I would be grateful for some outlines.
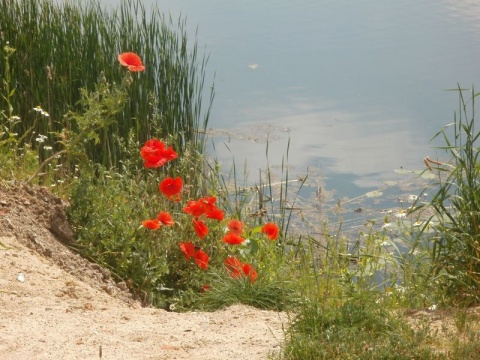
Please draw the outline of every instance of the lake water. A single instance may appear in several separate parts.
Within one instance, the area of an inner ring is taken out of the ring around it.
[[[187,18],[188,31],[194,36],[198,27],[197,43],[210,55],[207,80],[213,81],[214,72],[216,94],[209,127],[214,129],[215,154],[228,170],[234,157],[237,167],[246,161],[252,183],[258,178],[258,169],[264,169],[267,163],[265,152],[268,138],[268,164],[273,167],[280,167],[290,141],[288,158],[290,176],[303,176],[309,168],[311,179],[317,177],[324,188],[335,192],[333,198],[352,198],[385,185],[386,181],[399,179],[393,169],[424,169],[423,158],[438,156],[429,140],[442,126],[451,122],[458,103],[457,93],[444,91],[461,85],[468,88],[480,81],[480,2],[473,0],[289,0],[236,1],[218,0],[151,0],[143,2],[147,8],[153,3],[175,18],[181,14]],[[102,0],[111,5],[117,1]]]

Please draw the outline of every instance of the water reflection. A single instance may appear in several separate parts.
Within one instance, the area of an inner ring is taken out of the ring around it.
[[[225,142],[232,155],[239,154],[241,158],[248,159],[248,166],[254,168],[264,168],[267,163],[265,153],[268,140],[270,166],[278,166],[286,156],[287,146],[290,139],[289,163],[297,172],[306,171],[307,166],[314,166],[322,169],[327,176],[337,179],[346,174],[351,174],[354,179],[352,184],[358,187],[372,188],[395,176],[393,170],[401,167],[408,168],[422,168],[425,146],[425,138],[409,125],[407,119],[399,117],[383,118],[381,109],[372,108],[367,112],[352,112],[336,109],[333,103],[328,101],[322,106],[321,100],[307,101],[298,99],[295,103],[291,100],[286,106],[264,107],[249,110],[263,123],[271,126],[259,126],[257,122],[250,122],[239,128],[229,130],[234,134],[226,137],[217,132],[214,139],[216,149],[222,154],[222,143]]]

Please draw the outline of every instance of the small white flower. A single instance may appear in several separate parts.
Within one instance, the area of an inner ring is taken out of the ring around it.
[[[404,218],[407,216],[405,212],[404,211],[400,211],[400,212],[394,215],[395,217],[399,219]]]
[[[427,308],[427,310],[432,311],[436,310],[437,306],[436,304],[433,305]]]
[[[392,225],[392,223],[385,223],[382,227],[381,229],[387,229],[391,227]]]
[[[42,115],[48,117],[50,116],[48,112],[44,111],[41,107],[42,106],[38,106],[32,109],[36,112],[38,112]]]
[[[48,151],[53,149],[52,148],[51,146],[50,146],[44,146],[43,148]]]
[[[47,136],[39,134],[37,138],[35,140],[39,143],[43,143],[47,138]]]
[[[416,201],[418,200],[418,196],[414,195],[409,195],[408,198],[409,201]]]
[[[412,250],[409,250],[408,254],[411,255],[416,255],[420,254],[420,251],[415,249],[416,250],[410,249]]]

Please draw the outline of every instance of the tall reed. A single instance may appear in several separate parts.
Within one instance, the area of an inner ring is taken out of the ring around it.
[[[118,165],[124,155],[116,139],[127,139],[130,132],[134,133],[137,141],[142,142],[151,137],[173,137],[176,143],[176,149],[181,153],[187,144],[194,143],[199,151],[203,150],[203,130],[207,125],[214,92],[210,87],[210,98],[204,102],[203,91],[207,58],[199,56],[196,43],[188,42],[184,19],[175,20],[164,16],[157,7],[146,10],[140,0],[126,0],[117,8],[107,11],[96,1],[71,1],[60,4],[51,0],[0,0],[0,41],[2,49],[7,43],[17,51],[10,67],[12,85],[16,88],[10,102],[22,122],[17,129],[20,135],[31,127],[34,107],[39,105],[51,115],[36,124],[34,131],[38,134],[46,134],[59,131],[70,126],[62,116],[70,110],[79,110],[80,89],[94,90],[94,85],[104,78],[110,82],[120,82],[125,71],[117,63],[117,54],[131,50],[141,55],[147,71],[134,78],[135,85],[130,88],[129,101],[117,116],[117,121],[106,130],[99,144],[90,144],[88,150],[89,158],[108,167]],[[5,100],[0,98],[0,109],[6,109]],[[4,62],[0,66],[0,74],[4,74]]]
[[[468,304],[480,302],[480,293],[479,289],[480,281],[480,183],[479,140],[480,132],[475,129],[475,102],[477,95],[473,91],[470,99],[465,100],[462,89],[458,88],[459,98],[459,111],[455,114],[454,121],[438,132],[434,138],[439,137],[443,138],[445,145],[440,147],[451,158],[446,162],[435,161],[429,162],[429,166],[438,176],[438,190],[431,202],[432,207],[435,213],[429,221],[436,231],[433,241],[432,253],[433,259],[433,274],[435,282],[441,286],[446,292],[447,301],[459,302]]]

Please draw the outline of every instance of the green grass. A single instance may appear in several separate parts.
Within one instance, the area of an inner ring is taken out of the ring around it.
[[[311,303],[302,307],[300,312],[294,320],[288,333],[289,341],[281,358],[286,359],[425,359],[431,359],[435,358],[431,349],[422,345],[427,334],[411,330],[404,321],[398,318],[387,309],[378,306],[368,298],[350,299],[337,306],[322,307],[322,304]]]
[[[20,137],[32,130],[37,135],[30,135],[25,142],[31,146],[35,146],[35,136],[40,134],[51,137],[51,132],[59,132],[70,125],[64,121],[64,115],[70,111],[80,111],[81,90],[94,91],[94,85],[104,78],[110,83],[121,83],[124,71],[116,60],[120,52],[133,51],[140,55],[146,67],[145,72],[134,76],[135,86],[129,87],[128,100],[116,117],[116,121],[99,133],[100,143],[91,142],[85,147],[90,159],[107,167],[118,166],[124,155],[118,139],[125,139],[132,132],[140,143],[154,136],[163,137],[174,135],[177,151],[182,152],[187,145],[196,144],[198,151],[203,149],[203,131],[207,125],[213,93],[213,86],[210,92],[210,99],[203,100],[204,77],[207,58],[198,54],[197,45],[187,40],[184,20],[175,21],[167,18],[156,7],[146,10],[139,0],[125,0],[118,8],[106,11],[95,1],[75,1],[59,4],[50,0],[0,0],[0,44],[3,49],[7,44],[16,50],[9,64],[0,61],[0,73],[6,81],[4,93],[14,92],[11,97],[0,99],[0,109],[8,109],[7,116],[15,115],[21,118],[15,129]],[[33,107],[40,106],[51,115],[47,118],[43,117],[34,122]]]

